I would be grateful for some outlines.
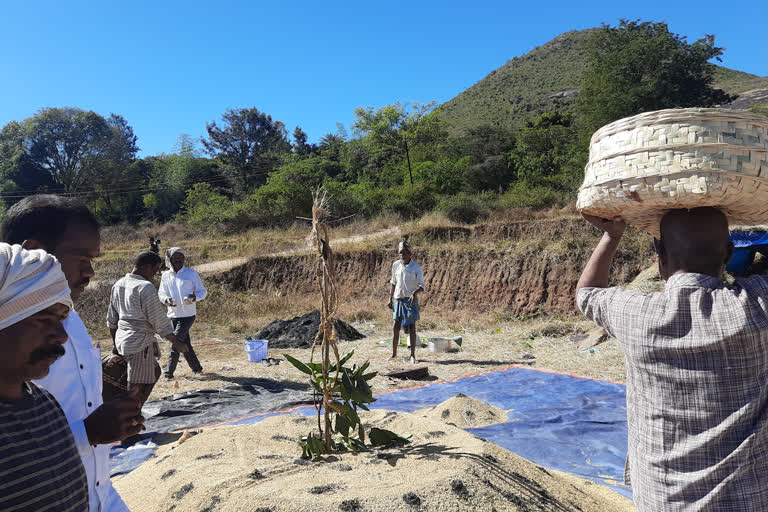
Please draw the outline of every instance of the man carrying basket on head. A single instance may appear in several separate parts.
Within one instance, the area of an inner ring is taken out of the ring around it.
[[[392,267],[390,293],[388,307],[393,310],[393,349],[391,359],[396,359],[401,325],[410,338],[410,363],[416,363],[415,351],[418,340],[416,332],[416,322],[419,318],[419,307],[418,296],[424,289],[424,281],[423,272],[420,265],[412,260],[412,247],[406,239],[399,243],[398,250],[401,257],[393,263]]]

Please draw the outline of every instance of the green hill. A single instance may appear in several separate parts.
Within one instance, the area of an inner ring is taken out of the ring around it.
[[[468,128],[488,124],[496,126],[515,127],[520,126],[526,118],[534,118],[544,112],[554,109],[569,109],[573,104],[581,87],[586,64],[581,46],[591,29],[564,33],[524,55],[512,59],[454,98],[438,107],[441,117],[449,122],[453,133],[459,133]],[[731,95],[754,89],[768,89],[768,77],[762,77],[718,66],[715,77],[716,84]]]

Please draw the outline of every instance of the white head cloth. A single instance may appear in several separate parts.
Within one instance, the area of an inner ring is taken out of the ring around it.
[[[400,241],[398,247],[398,252],[405,248],[411,253],[413,252],[412,247],[409,242],[405,241]]]
[[[56,258],[42,250],[25,250],[19,245],[10,245],[0,242],[0,331],[57,303],[71,307],[73,306],[67,281]]]
[[[180,253],[186,257],[186,253],[185,250],[179,247],[172,247],[166,250],[165,257],[165,263],[167,268],[173,271],[173,268],[171,262],[171,257],[176,253]]]

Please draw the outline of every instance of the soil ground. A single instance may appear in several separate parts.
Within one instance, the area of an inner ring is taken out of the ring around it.
[[[508,322],[492,329],[466,329],[460,332],[437,328],[417,331],[422,338],[462,335],[463,345],[460,351],[445,353],[430,353],[426,347],[416,349],[419,365],[427,365],[431,378],[426,381],[411,381],[385,378],[382,374],[390,371],[410,367],[407,347],[399,347],[397,359],[390,361],[391,349],[391,329],[375,322],[352,322],[353,326],[367,336],[362,340],[338,343],[341,354],[354,351],[352,362],[361,363],[370,359],[372,370],[380,373],[372,382],[374,394],[426,383],[444,381],[504,368],[516,364],[603,380],[623,382],[625,378],[623,355],[615,341],[610,340],[590,350],[579,349],[579,343],[571,340],[574,335],[592,328],[592,323],[583,321],[535,320],[526,322]],[[305,382],[305,376],[283,359],[284,352],[303,361],[309,360],[311,349],[269,350],[269,356],[283,361],[278,365],[272,366],[248,362],[242,336],[225,333],[215,334],[202,323],[192,329],[193,344],[204,368],[204,374],[194,375],[182,359],[172,381],[161,379],[155,387],[150,399],[202,388],[217,388],[235,384],[242,385],[255,378]],[[168,352],[167,343],[162,343],[163,365]],[[527,353],[536,359],[523,358]]]

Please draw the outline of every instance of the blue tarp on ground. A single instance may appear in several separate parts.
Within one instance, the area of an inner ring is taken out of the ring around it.
[[[441,382],[413,389],[400,390],[376,396],[375,408],[410,412],[436,405],[460,393],[508,411],[508,421],[502,424],[467,430],[471,433],[494,443],[547,468],[563,471],[604,484],[626,496],[631,497],[630,489],[622,485],[627,442],[625,386],[618,384],[523,368],[513,368],[464,378],[451,382]],[[113,449],[113,474],[129,471],[150,455],[151,450],[131,449]],[[275,414],[271,413],[229,422],[226,424],[253,424]],[[307,415],[315,414],[314,407],[303,407],[292,412]]]
[[[756,251],[760,249],[765,249],[768,244],[768,232],[762,231],[733,231],[730,235],[730,239],[735,248],[733,256],[725,268],[735,274],[746,274],[754,259]]]

